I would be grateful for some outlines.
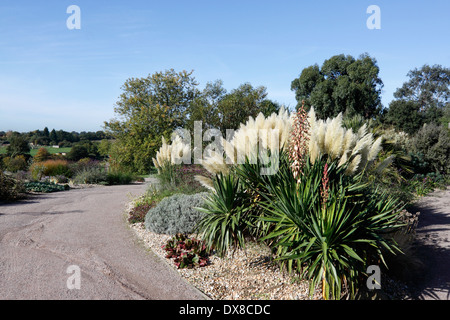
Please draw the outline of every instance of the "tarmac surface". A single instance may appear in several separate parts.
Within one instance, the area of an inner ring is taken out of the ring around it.
[[[413,299],[422,300],[450,300],[450,186],[445,190],[438,190],[420,199],[415,205],[413,210],[420,212],[418,224],[416,231],[416,241],[414,245],[415,254],[419,260],[420,266],[419,268],[412,267],[413,278],[410,283],[414,292]]]
[[[124,186],[94,187],[40,195],[34,195],[29,199],[11,204],[0,204],[0,300],[118,300],[179,300],[206,299],[201,292],[189,284],[164,262],[138,242],[132,231],[126,223],[125,206],[131,195],[138,196],[146,190],[146,184],[135,184]]]

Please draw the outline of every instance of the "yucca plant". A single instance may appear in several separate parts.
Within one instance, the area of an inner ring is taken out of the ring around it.
[[[291,171],[289,159],[287,154],[283,148],[276,156],[267,154],[266,157],[259,157],[256,162],[251,163],[247,157],[245,162],[236,166],[235,171],[240,180],[245,192],[250,199],[249,226],[249,231],[251,235],[259,239],[267,235],[274,226],[261,218],[267,214],[263,204],[270,201],[267,199],[273,199],[273,196],[268,188],[269,185],[278,185],[281,180],[286,178],[286,173],[291,177]],[[263,168],[276,165],[278,168],[277,173],[270,175],[261,175]],[[268,162],[270,158],[273,162]]]
[[[327,192],[321,192],[324,170],[326,162],[322,160],[311,164],[308,158],[303,168],[304,174],[300,182],[287,174],[275,185],[269,183],[268,188],[274,197],[265,204],[267,215],[264,220],[274,224],[274,228],[264,239],[275,239],[274,246],[279,261],[291,271],[295,269],[310,280],[310,291],[312,295],[316,287],[322,284],[323,298],[328,299],[340,299],[344,294],[353,299],[369,264],[383,262],[383,249],[393,253],[398,252],[396,244],[384,235],[401,227],[397,222],[397,213],[401,208],[399,202],[384,193],[369,192],[366,185],[356,178],[345,176],[345,166],[338,167],[335,161],[327,164]],[[324,194],[328,195],[326,199],[321,199]]]
[[[220,173],[213,179],[215,192],[211,193],[209,197],[205,199],[205,208],[198,208],[196,209],[207,214],[198,224],[196,230],[197,231],[209,250],[214,249],[218,255],[222,257],[226,255],[227,251],[232,248],[243,248],[245,245],[245,234],[246,230],[249,225],[248,208],[248,198],[242,189],[239,179],[234,174],[224,175]]]

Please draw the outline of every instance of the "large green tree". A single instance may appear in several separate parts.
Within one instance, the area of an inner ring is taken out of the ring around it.
[[[299,107],[304,102],[307,109],[313,106],[318,117],[324,119],[335,116],[342,112],[344,114],[350,117],[359,114],[366,118],[371,118],[378,115],[382,108],[380,95],[383,87],[383,83],[379,76],[379,69],[376,59],[371,57],[367,54],[363,54],[357,59],[349,55],[340,54],[324,61],[323,65],[320,68],[317,64],[306,68],[301,72],[300,76],[292,81],[291,86],[291,90],[295,91],[296,98]]]
[[[218,104],[218,114],[220,125],[220,130],[225,133],[227,129],[238,129],[241,123],[245,123],[250,116],[255,117],[260,113],[262,113],[266,116],[278,111],[281,107],[276,103],[268,99],[267,98],[267,89],[263,85],[255,88],[249,83],[244,83],[223,97]]]
[[[226,90],[223,86],[223,80],[217,80],[213,82],[208,82],[203,90],[192,102],[190,106],[189,118],[187,121],[187,129],[193,132],[195,121],[202,121],[203,127],[205,129],[220,128],[220,121],[218,108],[219,104],[226,94]]]
[[[413,101],[419,104],[421,110],[425,110],[431,107],[435,107],[441,109],[448,103],[450,102],[450,69],[439,65],[430,66],[426,64],[422,68],[409,71],[408,76],[409,80],[403,84],[401,88],[398,88],[394,95],[395,98],[409,101]]]
[[[190,103],[199,95],[198,86],[191,72],[184,71],[178,72],[171,69],[164,72],[157,72],[145,78],[129,78],[122,87],[123,92],[120,96],[115,108],[116,118],[105,123],[105,130],[115,138],[116,142],[111,149],[111,155],[113,162],[118,163],[125,168],[138,173],[148,173],[152,165],[152,158],[161,145],[161,136],[168,138],[175,129],[186,126]]]
[[[28,141],[22,134],[18,133],[14,133],[9,137],[10,144],[6,149],[6,153],[9,157],[13,158],[19,155],[27,155],[30,151],[30,147]]]
[[[424,123],[433,123],[438,124],[447,119],[448,107],[450,100],[450,69],[439,65],[425,65],[421,68],[412,70],[406,75],[410,78],[393,94],[396,99],[390,103],[388,112],[386,114],[385,119],[386,123],[393,125],[398,129],[406,132],[412,134],[418,131]]]
[[[264,86],[254,87],[249,83],[245,83],[234,89],[228,94],[221,80],[216,81],[208,84],[202,92],[192,103],[188,123],[188,128],[192,130],[194,121],[202,121],[204,129],[216,128],[221,130],[224,135],[227,129],[238,129],[241,123],[245,123],[250,116],[255,117],[262,112],[266,117],[274,112],[278,112],[280,105],[267,98],[267,90]]]
[[[398,130],[405,132],[409,134],[413,134],[419,130],[423,124],[424,120],[420,113],[420,106],[413,101],[394,100],[389,104],[389,108],[387,112],[384,116],[384,122],[394,126]]]

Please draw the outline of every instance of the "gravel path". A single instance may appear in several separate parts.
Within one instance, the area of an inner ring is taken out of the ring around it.
[[[48,299],[52,300],[65,299],[156,299],[205,299],[205,296],[179,276],[179,274],[137,242],[134,234],[126,224],[124,211],[125,205],[131,196],[136,196],[145,192],[145,183],[125,186],[98,187],[34,196],[28,200],[12,204],[0,204],[0,299]],[[77,267],[81,273],[77,278]],[[76,266],[74,270],[69,267]]]

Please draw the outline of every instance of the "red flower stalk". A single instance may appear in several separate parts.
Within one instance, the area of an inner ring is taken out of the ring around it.
[[[328,164],[325,164],[322,180],[321,192],[322,204],[323,208],[325,208],[329,195],[329,185],[328,168]]]
[[[295,115],[292,133],[291,134],[291,141],[289,147],[289,157],[291,161],[291,169],[293,173],[294,178],[296,178],[298,183],[300,183],[301,175],[304,175],[302,170],[305,162],[305,158],[308,151],[309,133],[309,123],[307,118],[307,114],[304,108],[304,100],[301,107],[300,107]]]

